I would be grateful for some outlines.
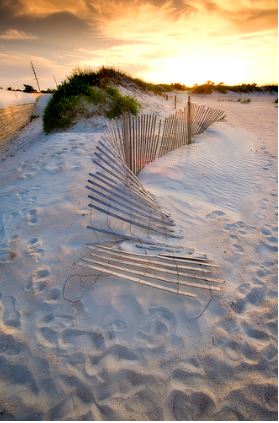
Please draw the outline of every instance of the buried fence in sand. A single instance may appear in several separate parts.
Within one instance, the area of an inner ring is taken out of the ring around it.
[[[224,282],[214,276],[217,266],[211,263],[206,255],[193,255],[193,250],[187,250],[181,246],[166,244],[169,239],[184,237],[175,229],[175,224],[169,215],[163,212],[153,196],[143,186],[135,175],[148,163],[179,147],[190,144],[196,136],[213,124],[224,120],[225,116],[223,111],[191,103],[189,96],[186,108],[162,120],[156,114],[133,116],[126,114],[106,126],[105,138],[98,143],[93,161],[96,166],[96,171],[89,174],[88,185],[90,203],[88,207],[100,216],[105,216],[106,220],[98,226],[97,221],[87,227],[98,233],[110,235],[113,239],[89,245],[90,251],[89,257],[81,258],[77,264],[95,271],[94,275],[85,275],[91,278],[90,284],[84,282],[84,275],[76,274],[67,279],[64,289],[64,298],[73,302],[80,301],[85,290],[92,286],[101,276],[112,276],[189,297],[195,297],[204,290],[209,290],[210,295],[220,290],[220,285]],[[123,241],[137,242],[136,247],[144,249],[145,254],[134,253],[113,247],[113,245]],[[80,291],[74,293],[72,288],[79,280]],[[165,242],[159,242],[162,237]],[[147,249],[152,253],[146,254]],[[104,244],[111,244],[106,248]]]

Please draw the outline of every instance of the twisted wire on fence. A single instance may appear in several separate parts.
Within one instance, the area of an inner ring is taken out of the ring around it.
[[[113,234],[115,243],[122,240],[139,242],[136,246],[151,251],[159,247],[162,252],[156,255],[136,254],[99,244],[91,245],[89,257],[80,259],[79,264],[97,272],[98,277],[102,275],[110,275],[141,284],[190,297],[195,297],[197,292],[208,290],[211,294],[220,290],[220,285],[223,281],[210,276],[216,266],[210,263],[206,256],[193,256],[191,250],[181,251],[181,246],[173,246],[154,240],[150,236],[155,235],[166,239],[183,237],[174,229],[175,225],[170,216],[163,212],[154,198],[143,186],[136,176],[145,165],[173,150],[191,143],[196,135],[200,134],[213,123],[223,121],[225,117],[224,111],[191,103],[189,96],[186,108],[164,119],[160,119],[156,114],[133,116],[127,113],[120,118],[109,122],[105,131],[105,139],[98,143],[93,161],[97,168],[96,173],[89,173],[88,185],[86,187],[89,191],[90,209],[107,217],[107,228],[90,224],[88,228],[106,234]],[[116,222],[117,230],[113,229],[113,225],[109,221]],[[136,231],[141,231],[137,236]]]

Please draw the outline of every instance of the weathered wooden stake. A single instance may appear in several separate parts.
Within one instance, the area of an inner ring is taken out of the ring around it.
[[[187,126],[188,144],[192,143],[191,142],[192,135],[191,124],[191,101],[190,94],[188,93],[187,110]]]

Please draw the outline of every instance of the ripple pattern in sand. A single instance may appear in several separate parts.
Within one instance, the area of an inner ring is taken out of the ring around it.
[[[169,154],[166,174],[170,173],[172,163],[175,163],[175,171],[180,173],[179,181],[183,183],[183,190],[212,203],[232,210],[238,210],[241,202],[248,195],[252,194],[257,186],[257,171],[259,167],[263,168],[266,163],[264,159],[260,158],[254,150],[248,146],[242,151],[234,146],[233,139],[238,136],[237,131],[229,137],[211,129],[207,135],[209,139],[205,142],[194,144]],[[220,138],[226,137],[227,148],[223,148],[224,140]],[[156,172],[156,163],[153,170]],[[173,177],[177,178],[177,172]]]

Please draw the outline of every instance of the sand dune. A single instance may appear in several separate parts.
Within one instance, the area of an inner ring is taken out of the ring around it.
[[[77,275],[71,280],[70,293],[79,301],[75,303],[63,299],[63,289],[66,279],[81,272],[75,262],[87,254],[86,243],[94,242],[102,236],[86,229],[90,217],[85,186],[88,172],[93,170],[92,159],[96,145],[104,129],[104,119],[82,121],[66,132],[47,136],[42,134],[41,117],[35,120],[7,145],[2,147],[0,159],[0,281],[0,359],[1,419],[101,420],[277,420],[277,235],[276,134],[277,112],[271,96],[253,96],[251,103],[218,102],[219,97],[197,97],[197,102],[223,108],[227,114],[227,122],[216,125],[200,136],[194,144],[172,152],[146,167],[140,174],[140,180],[155,196],[164,211],[169,212],[185,236],[180,245],[208,255],[217,262],[226,281],[222,294],[213,298],[207,293],[195,299],[186,299],[111,277],[101,277],[92,285],[92,274],[85,269],[82,274],[84,285],[80,285]],[[173,111],[172,104],[158,97],[141,95],[145,112],[154,111],[166,115]],[[42,97],[37,106],[42,109],[45,101]],[[179,106],[186,98],[180,95]]]

